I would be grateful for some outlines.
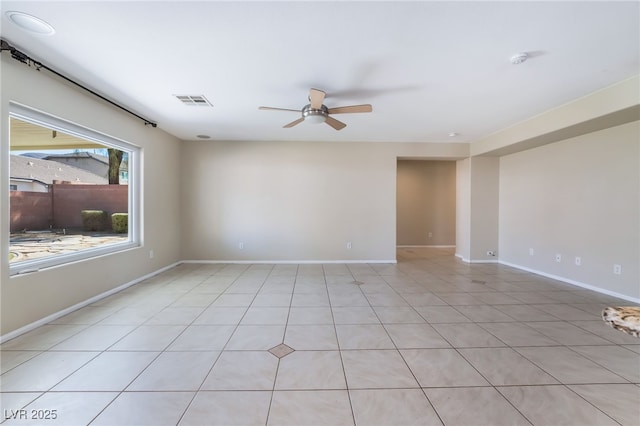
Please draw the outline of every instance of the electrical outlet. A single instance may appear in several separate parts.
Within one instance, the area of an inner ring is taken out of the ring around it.
[[[239,242],[239,246],[238,244],[240,250],[243,250],[244,248],[244,244],[243,242]]]
[[[562,255],[560,254],[556,254],[555,258],[556,262],[561,262],[562,258]]]
[[[529,250],[529,255],[532,256],[534,255],[534,250],[535,249],[531,248]]]
[[[616,275],[621,275],[622,271],[622,269],[621,265],[617,264],[614,264],[613,269],[613,273]]]
[[[433,237],[433,233],[432,232],[428,232],[428,238],[432,238]]]
[[[155,251],[151,250],[149,252],[149,258],[152,259],[154,258],[154,252]]]
[[[352,249],[352,244],[351,242],[347,242],[346,244],[346,248],[349,250]]]
[[[575,265],[577,266],[581,266],[581,258],[577,256],[575,258]]]

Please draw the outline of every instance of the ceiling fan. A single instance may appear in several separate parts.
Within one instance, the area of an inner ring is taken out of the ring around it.
[[[340,130],[347,126],[346,124],[332,117],[331,114],[354,113],[365,113],[372,112],[372,107],[370,104],[356,105],[328,108],[323,104],[326,94],[323,90],[311,88],[309,94],[309,104],[305,105],[302,110],[279,108],[260,106],[259,110],[293,111],[302,113],[302,117],[294,121],[283,126],[285,128],[290,128],[304,121],[315,123],[320,123],[324,122],[332,127],[336,130]]]

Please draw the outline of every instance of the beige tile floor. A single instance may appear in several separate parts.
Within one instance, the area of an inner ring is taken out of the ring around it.
[[[599,317],[605,306],[630,303],[500,265],[461,263],[448,249],[399,249],[397,265],[367,264],[284,265],[184,264],[1,345],[1,405],[3,425],[76,425],[397,425],[414,424],[437,425],[640,425],[640,340],[609,328]]]

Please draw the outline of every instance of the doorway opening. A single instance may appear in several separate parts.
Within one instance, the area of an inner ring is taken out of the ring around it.
[[[453,248],[456,243],[456,161],[402,159],[398,158],[397,162],[396,197],[396,244],[398,248],[424,247]]]

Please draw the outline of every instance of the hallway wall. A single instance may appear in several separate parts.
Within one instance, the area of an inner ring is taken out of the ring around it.
[[[396,219],[397,245],[430,246],[455,246],[456,212],[456,163],[452,161],[398,160],[396,185],[397,209]]]

